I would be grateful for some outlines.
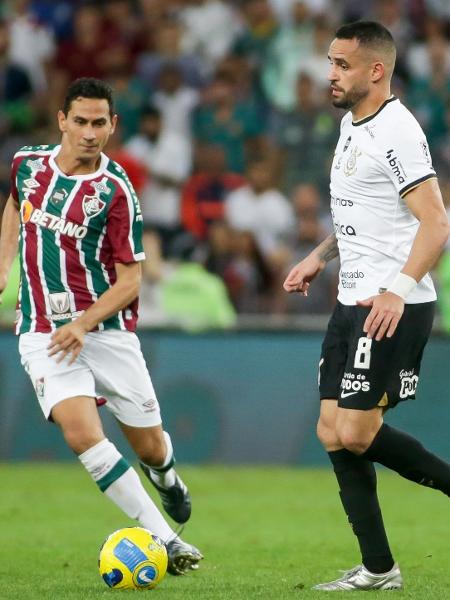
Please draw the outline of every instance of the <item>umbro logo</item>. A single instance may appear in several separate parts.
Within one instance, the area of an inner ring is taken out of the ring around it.
[[[157,402],[156,399],[150,399],[142,404],[142,405],[144,408],[145,409],[144,412],[151,412],[155,411],[157,406]]]

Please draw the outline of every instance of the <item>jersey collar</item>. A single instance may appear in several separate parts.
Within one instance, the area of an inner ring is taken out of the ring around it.
[[[99,168],[95,172],[82,175],[68,175],[61,171],[56,162],[55,158],[58,154],[61,148],[61,145],[57,145],[53,150],[49,158],[49,162],[51,169],[59,174],[59,175],[68,179],[72,179],[77,181],[81,181],[93,179],[101,175],[104,171],[109,161],[108,157],[102,152],[100,156],[101,158]]]
[[[383,103],[376,112],[356,122],[352,121],[352,125],[356,127],[364,124],[370,121],[376,117],[385,107],[389,103],[398,99],[397,97],[393,95],[389,98],[383,102]]]

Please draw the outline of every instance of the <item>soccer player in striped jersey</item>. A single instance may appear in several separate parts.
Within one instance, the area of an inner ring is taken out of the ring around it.
[[[111,88],[101,81],[84,77],[72,83],[67,92],[63,108],[57,115],[62,136],[60,145],[24,147],[15,155],[12,166],[11,191],[3,216],[0,243],[0,293],[5,287],[9,270],[17,249],[18,237],[21,273],[16,330],[22,363],[32,382],[45,417],[59,425],[67,442],[104,494],[113,500],[126,514],[157,535],[166,543],[169,557],[169,573],[182,574],[197,567],[202,555],[195,547],[181,540],[163,517],[145,490],[138,475],[104,434],[95,399],[103,397],[140,461],[143,472],[160,494],[165,511],[178,523],[185,523],[191,515],[191,502],[188,490],[174,469],[174,455],[169,434],[162,429],[159,404],[135,333],[142,262],[145,258],[142,245],[142,217],[138,199],[124,170],[102,152],[116,125]]]
[[[401,572],[391,553],[378,500],[374,462],[378,462],[415,483],[437,489],[450,496],[450,465],[424,448],[415,438],[388,425],[383,418],[386,410],[415,397],[423,351],[431,330],[436,295],[429,271],[439,257],[449,235],[449,225],[425,136],[418,122],[403,104],[391,94],[390,83],[395,63],[396,51],[392,36],[384,26],[375,22],[357,22],[340,27],[329,49],[331,95],[334,106],[348,110],[341,122],[341,133],[331,169],[330,190],[332,214],[335,232],[292,269],[284,284],[286,291],[306,294],[310,284],[330,260],[340,255],[340,275],[338,299],[323,343],[319,370],[321,406],[317,432],[334,468],[344,509],[360,546],[362,563],[334,581],[318,584],[315,589],[326,591],[379,589],[386,590],[400,589],[403,585]]]

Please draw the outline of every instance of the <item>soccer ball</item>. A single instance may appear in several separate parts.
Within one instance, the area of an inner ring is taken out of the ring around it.
[[[146,529],[139,527],[128,527],[113,532],[105,541],[100,549],[99,562],[99,573],[108,586],[115,589],[150,589],[155,587],[163,578],[166,572],[168,560],[166,548],[161,540],[155,535]]]

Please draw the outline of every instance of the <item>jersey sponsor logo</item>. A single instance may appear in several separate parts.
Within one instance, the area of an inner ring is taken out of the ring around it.
[[[341,383],[341,399],[355,394],[359,392],[368,392],[370,389],[370,382],[365,380],[365,375],[361,374],[356,375],[353,373],[344,373]]]
[[[59,314],[68,312],[70,308],[70,303],[69,294],[66,292],[56,292],[49,294],[49,299],[50,307],[54,313],[58,313]]]
[[[351,153],[344,166],[344,174],[348,177],[354,175],[357,170],[357,158],[363,154],[356,145],[352,150]]]
[[[406,175],[402,166],[397,156],[394,156],[394,149],[389,149],[386,154],[386,158],[391,168],[397,179],[399,184],[404,184]]]
[[[82,207],[85,217],[89,219],[98,215],[103,210],[106,205],[107,204],[97,196],[92,196],[84,195],[82,202]]]
[[[49,304],[52,311],[52,315],[47,315],[47,318],[55,322],[74,318],[81,315],[82,311],[71,311],[70,300],[68,292],[54,292],[49,294]]]
[[[359,270],[354,270],[356,271],[345,271],[341,272],[341,277],[346,278],[350,278],[361,279],[365,277],[365,273]]]
[[[334,223],[335,230],[337,234],[341,234],[343,236],[357,236],[355,228],[351,225],[342,224],[336,221]]]
[[[331,195],[331,206],[348,207],[352,207],[355,203],[351,200],[344,199]]]
[[[26,199],[21,205],[21,219],[24,224],[30,222],[42,227],[62,234],[75,239],[83,239],[86,235],[88,230],[86,226],[80,225],[64,219],[58,216],[54,215],[33,207],[32,203]]]
[[[357,283],[355,280],[359,279],[363,279],[365,276],[364,272],[358,270],[353,271],[341,271],[340,275],[341,279],[341,284],[343,288],[352,289],[356,288]]]
[[[410,371],[402,370],[400,371],[399,375],[401,382],[401,387],[399,395],[403,400],[409,396],[414,396],[417,388],[418,382],[418,376],[414,374],[414,369],[408,370]]]
[[[59,189],[56,189],[52,194],[50,198],[50,202],[54,205],[60,207],[64,204],[68,196],[68,191],[63,188]]]

